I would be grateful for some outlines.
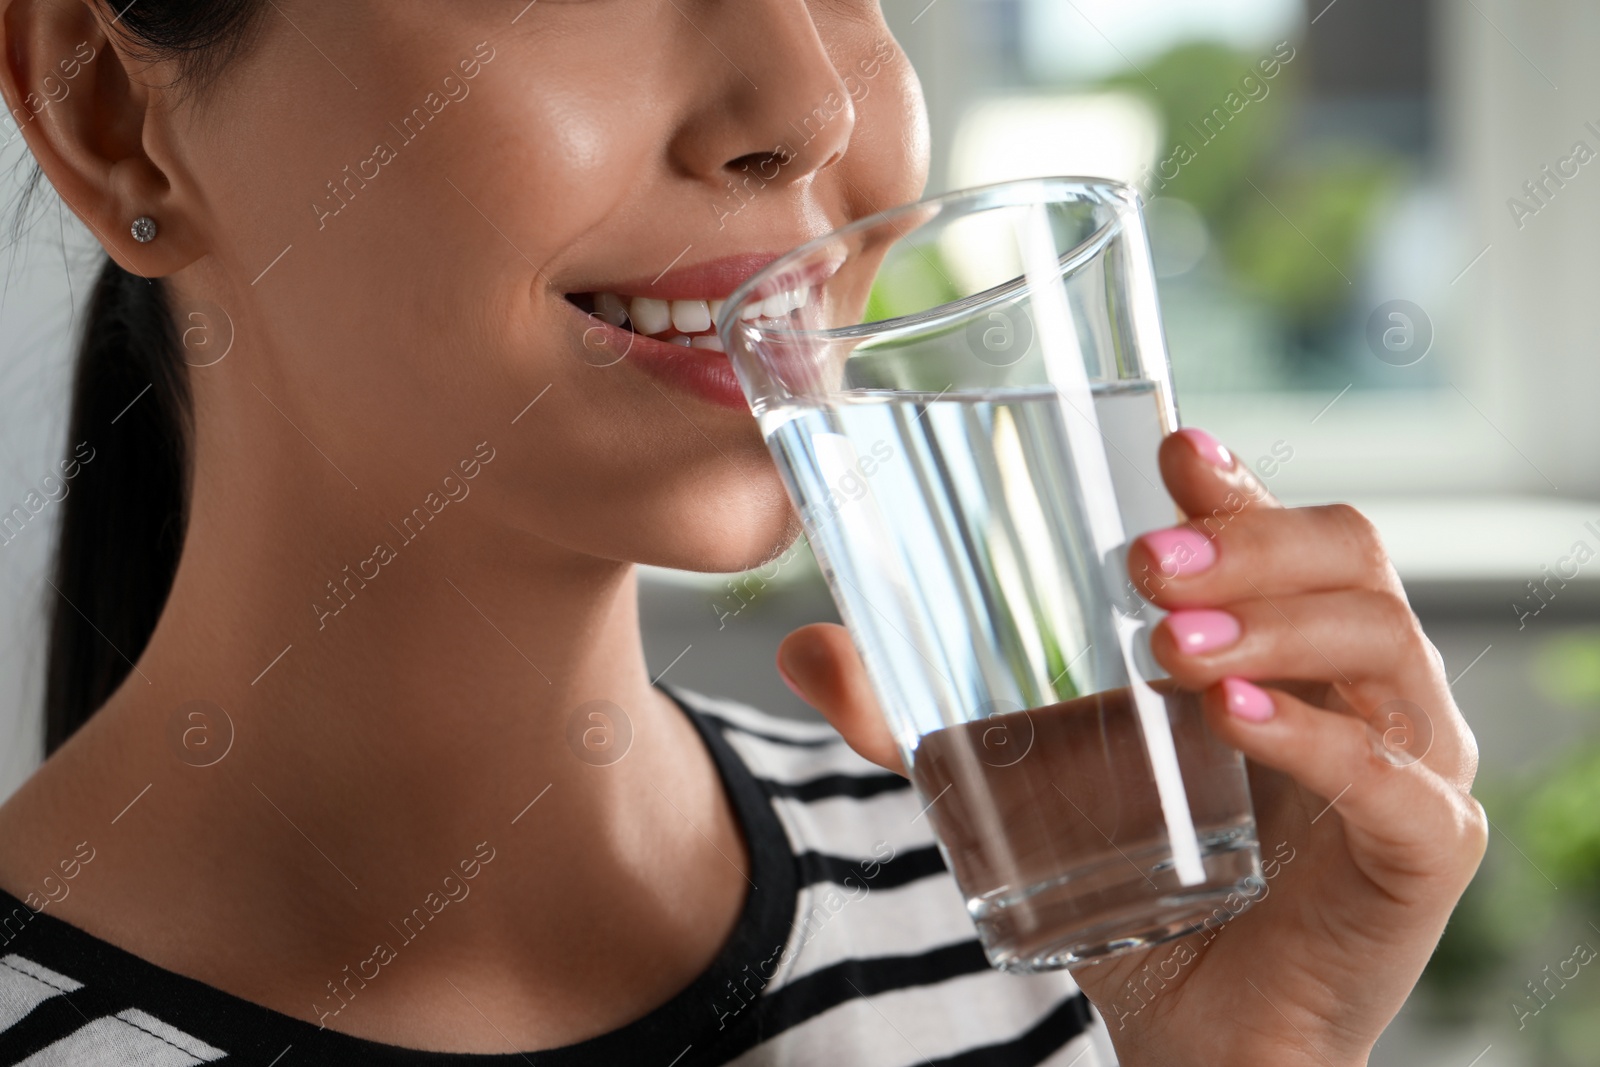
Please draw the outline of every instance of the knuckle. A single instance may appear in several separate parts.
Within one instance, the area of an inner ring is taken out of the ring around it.
[[[1368,593],[1372,616],[1385,639],[1405,659],[1417,658],[1430,663],[1435,661],[1435,650],[1406,598],[1396,591],[1385,589]]]
[[[1476,777],[1480,756],[1479,746],[1475,734],[1469,725],[1458,715],[1460,722],[1460,742],[1462,766],[1462,776],[1468,787]]]
[[[1314,712],[1312,722],[1320,724],[1320,729],[1308,731],[1301,739],[1303,757],[1329,769],[1336,767],[1351,790],[1359,789],[1366,790],[1383,788],[1389,780],[1384,776],[1395,768],[1380,757],[1373,746],[1365,722],[1350,716],[1325,717]]]
[[[1321,510],[1334,525],[1364,568],[1387,570],[1388,556],[1376,525],[1360,510],[1345,502],[1322,506]]]
[[[1462,842],[1463,859],[1471,859],[1471,865],[1474,871],[1485,854],[1489,841],[1490,829],[1488,817],[1481,803],[1469,793],[1463,793],[1462,798],[1459,832]]]
[[[1250,499],[1244,494],[1236,490],[1230,490],[1221,502],[1209,512],[1191,516],[1191,525],[1199,532],[1213,540],[1224,537],[1240,525],[1248,526],[1253,513],[1247,509]]]
[[[1439,671],[1444,671],[1446,664],[1442,653],[1435,642],[1423,632],[1426,642],[1426,651]],[[1419,629],[1421,628],[1419,619]]]
[[[1348,731],[1346,740],[1348,747],[1347,751],[1353,787],[1380,789],[1389,787],[1394,780],[1395,766],[1381,756],[1366,723],[1361,722]]]
[[[1451,742],[1451,756],[1448,766],[1439,767],[1437,771],[1461,793],[1467,796],[1476,778],[1479,762],[1479,747],[1475,734],[1452,703],[1449,708],[1446,734]]]

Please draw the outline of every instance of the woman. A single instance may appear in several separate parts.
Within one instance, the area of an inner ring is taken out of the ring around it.
[[[779,666],[838,733],[652,684],[640,650],[633,563],[729,572],[775,557],[797,534],[779,479],[709,332],[709,305],[773,255],[854,217],[917,197],[927,170],[921,90],[871,0],[457,0],[137,0],[2,0],[6,100],[46,178],[111,254],[94,293],[75,389],[47,700],[51,757],[0,811],[1,1062],[58,1063],[723,1063],[1090,1063],[1088,993],[1123,1063],[1360,1064],[1413,985],[1485,845],[1472,739],[1371,527],[1349,508],[1282,509],[1219,444],[1192,430],[1164,442],[1163,475],[1186,513],[1238,512],[1221,530],[1158,532],[1135,544],[1129,567],[1170,616],[1154,637],[1156,655],[1183,684],[1205,691],[1211,728],[1251,758],[1273,893],[1214,937],[1056,974],[1019,978],[987,970],[843,631],[811,625],[786,639]],[[1421,761],[1384,760],[1365,719],[1396,698],[1422,709],[1433,739]],[[623,307],[641,335],[628,359],[600,359],[586,340],[593,317]],[[598,757],[586,731],[632,737]]]

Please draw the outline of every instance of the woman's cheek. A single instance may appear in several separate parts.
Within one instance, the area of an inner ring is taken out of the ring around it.
[[[659,150],[659,144],[638,132],[653,122],[651,115],[621,101],[552,89],[562,81],[554,78],[525,86],[514,81],[469,101],[468,107],[483,102],[484,114],[469,135],[469,143],[501,145],[494,164],[479,181],[487,181],[491,200],[502,207],[502,217],[524,235],[517,242],[539,263],[535,249],[555,253],[638,196],[639,183],[652,172],[651,150]]]

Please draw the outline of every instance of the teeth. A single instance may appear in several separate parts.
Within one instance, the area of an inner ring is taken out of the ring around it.
[[[682,333],[691,334],[703,332],[711,327],[712,318],[706,300],[676,300],[671,302],[671,318],[673,327]]]
[[[725,348],[719,336],[712,334],[708,334],[691,338],[691,347],[725,353]]]
[[[685,347],[692,347],[692,342],[690,337],[680,335],[670,339],[668,343]]]
[[[642,297],[634,297],[631,303],[629,313],[636,332],[646,335],[654,335],[665,331],[672,326],[671,306],[665,301]]]
[[[775,293],[758,303],[754,302],[747,306],[742,318],[781,319],[787,317],[792,311],[808,305],[810,297],[808,289],[794,289]]]
[[[620,327],[628,320],[628,310],[621,298],[614,294],[608,293],[599,293],[595,300],[596,312],[602,320],[614,326]]]
[[[646,336],[657,336],[672,331],[686,335],[702,335],[714,329],[727,304],[726,299],[708,300],[663,300],[646,297],[632,297],[614,293],[598,292],[593,295],[595,314],[604,321],[618,327],[629,326],[633,331]],[[742,320],[781,319],[810,302],[811,294],[806,288],[778,292],[764,299],[746,303],[739,314]],[[700,347],[713,348],[708,342]]]

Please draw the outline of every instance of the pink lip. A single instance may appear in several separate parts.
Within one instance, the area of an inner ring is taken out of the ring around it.
[[[749,403],[726,355],[711,349],[700,349],[667,343],[611,325],[594,315],[585,315],[578,307],[571,308],[580,318],[584,344],[596,351],[618,353],[617,362],[628,362],[643,372],[669,385],[688,391],[713,404],[750,412]]]
[[[597,352],[619,353],[614,361],[630,360],[643,372],[719,406],[749,411],[749,403],[726,353],[672,344],[608,324],[594,314],[586,314],[568,301],[568,305],[583,318],[583,343]],[[666,272],[654,279],[604,283],[602,288],[572,290],[576,292],[604,292],[663,300],[722,300],[759,271],[780,257],[771,253],[750,253],[725,257]],[[753,296],[764,297],[783,289],[820,286],[839,270],[846,258],[843,254],[782,273]]]
[[[602,283],[593,287],[568,290],[575,293],[607,292],[630,297],[643,297],[661,300],[723,300],[745,281],[780,257],[779,253],[748,253],[716,259],[666,272],[651,280],[639,279]],[[764,286],[759,296],[769,296],[780,288],[792,288],[800,285],[813,286],[826,282],[843,264],[845,257],[841,251],[837,256],[786,272],[777,280],[782,285]]]

